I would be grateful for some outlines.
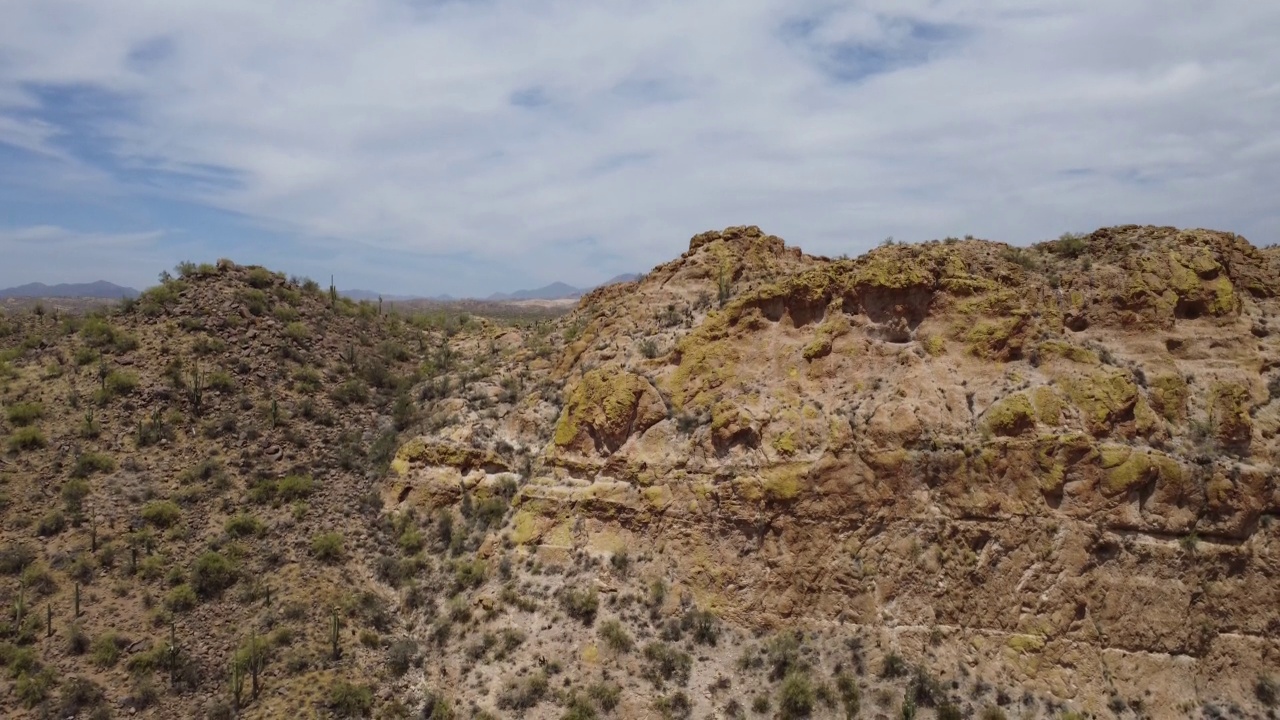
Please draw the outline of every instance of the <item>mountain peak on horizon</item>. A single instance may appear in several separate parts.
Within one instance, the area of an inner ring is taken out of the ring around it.
[[[141,294],[136,289],[102,280],[86,283],[63,283],[52,285],[39,282],[35,282],[0,290],[0,298],[34,298],[45,297],[110,299],[133,298]]]

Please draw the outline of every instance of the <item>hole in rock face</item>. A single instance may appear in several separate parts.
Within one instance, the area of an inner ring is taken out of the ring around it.
[[[1174,309],[1174,316],[1178,319],[1196,319],[1204,315],[1207,309],[1203,300],[1193,300],[1179,299]]]
[[[862,310],[872,322],[879,324],[902,322],[908,330],[914,330],[927,316],[934,292],[926,288],[914,287],[915,288],[897,289],[871,288],[863,290],[860,296]]]
[[[399,493],[397,502],[403,503],[407,498],[411,492],[411,488],[409,486],[405,486]]]
[[[1080,332],[1086,330],[1089,326],[1088,319],[1083,315],[1075,315],[1067,318],[1065,323],[1068,328],[1069,329],[1075,332]]]

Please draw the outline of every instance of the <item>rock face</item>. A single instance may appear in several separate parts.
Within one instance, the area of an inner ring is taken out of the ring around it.
[[[975,239],[886,246],[853,260],[812,257],[751,226],[697,235],[681,258],[656,268],[636,285],[596,289],[566,321],[578,330],[561,355],[541,362],[523,345],[505,360],[551,390],[531,392],[502,418],[462,409],[451,432],[478,446],[521,448],[533,459],[518,496],[520,529],[508,538],[531,553],[547,543],[601,553],[609,537],[666,559],[674,586],[741,628],[861,628],[877,646],[951,673],[958,668],[1103,714],[1115,697],[1137,698],[1150,717],[1184,717],[1208,702],[1229,702],[1259,716],[1266,710],[1254,690],[1259,677],[1280,672],[1280,334],[1280,261],[1230,233],[1126,225],[1023,249]],[[429,486],[433,469],[403,467],[395,482]],[[563,530],[566,513],[580,520]]]

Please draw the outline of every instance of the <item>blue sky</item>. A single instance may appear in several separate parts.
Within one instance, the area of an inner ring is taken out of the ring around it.
[[[641,272],[682,252],[693,233],[734,224],[757,224],[816,254],[860,253],[888,236],[911,241],[968,233],[1019,244],[1126,221],[1236,230],[1261,246],[1280,236],[1280,4],[1226,1],[1206,7],[1189,0],[923,0],[852,2],[821,0],[671,0],[570,3],[563,0],[375,0],[295,1],[0,0],[0,285],[104,279],[144,287],[179,260],[231,259],[389,293],[476,295],[561,281],[587,286],[622,272]]]

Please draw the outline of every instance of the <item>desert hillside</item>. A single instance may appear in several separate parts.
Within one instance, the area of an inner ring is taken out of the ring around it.
[[[401,314],[231,262],[191,267],[124,306],[86,315],[35,307],[0,318],[2,480],[0,661],[6,716],[512,718],[1273,718],[1280,694],[1280,254],[1228,233],[1126,225],[1024,248],[968,238],[881,247],[855,259],[811,256],[751,226],[697,235],[684,255],[631,282],[594,290],[568,316],[515,324],[462,316]]]

